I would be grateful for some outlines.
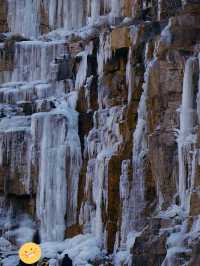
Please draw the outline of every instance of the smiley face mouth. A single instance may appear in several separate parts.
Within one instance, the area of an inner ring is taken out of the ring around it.
[[[28,258],[33,258],[31,257],[35,256],[35,252],[31,251],[26,253],[25,252],[25,256]]]

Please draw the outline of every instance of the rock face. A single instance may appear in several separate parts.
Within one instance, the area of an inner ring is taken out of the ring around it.
[[[1,0],[0,3],[1,8],[0,13],[0,33],[2,32],[6,32],[8,30],[7,17],[7,1],[3,0]]]
[[[34,240],[36,235],[51,258],[55,260],[57,252],[70,252],[76,266],[92,263],[96,265],[133,266],[165,266],[198,265],[199,256],[200,174],[200,133],[200,1],[162,0],[145,1],[129,0],[92,1],[33,0],[0,0],[0,183],[0,253],[8,249],[17,249],[22,243]],[[87,246],[89,242],[93,248],[91,257],[87,257],[79,245],[81,241]],[[62,241],[75,236],[79,249],[78,255],[73,249],[72,240]],[[59,242],[59,248],[52,251],[54,241]],[[45,246],[47,241],[52,243]]]

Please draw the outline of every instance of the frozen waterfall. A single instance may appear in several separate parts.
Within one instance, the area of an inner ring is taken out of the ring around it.
[[[111,15],[114,17],[120,17],[121,13],[121,0],[111,0]]]
[[[142,226],[142,220],[143,213],[145,206],[145,192],[144,179],[145,173],[144,171],[145,167],[144,165],[145,161],[145,157],[148,151],[146,134],[147,126],[147,109],[146,104],[148,89],[149,75],[151,63],[150,62],[147,66],[145,74],[145,80],[143,86],[143,92],[140,101],[138,111],[138,119],[135,131],[133,135],[133,182],[132,186],[133,204],[133,222],[135,230],[140,230]]]
[[[33,0],[25,0],[27,1],[19,0],[7,0],[8,4],[8,22],[9,30],[14,33],[21,33],[25,35],[26,36],[32,37],[36,37],[38,35],[39,31],[39,13],[40,1],[36,0],[32,1]]]
[[[48,28],[48,30],[54,30],[58,28],[64,27],[68,30],[79,28],[85,24],[86,20],[85,9],[83,0],[71,0],[67,1],[59,0],[21,0],[8,0],[8,22],[9,30],[14,33],[19,33],[23,34],[28,37],[38,37],[41,33],[41,27],[44,26]]]
[[[104,66],[104,64],[106,64],[112,56],[111,39],[110,33],[104,32],[100,34],[99,41],[99,50],[97,55],[98,67],[98,74],[100,78],[103,76]]]
[[[15,44],[14,62],[14,69],[10,71],[4,71],[0,73],[0,82],[5,83],[11,81],[13,82],[20,81],[51,80],[52,78],[51,65],[50,63],[56,58],[63,56],[66,52],[66,48],[63,41],[48,42],[36,41],[28,41],[24,42],[20,42]]]
[[[199,76],[198,87],[197,102],[197,110],[198,120],[200,124],[200,52],[198,56],[199,66]]]
[[[179,194],[181,207],[186,211],[189,211],[189,200],[190,190],[191,190],[195,172],[195,166],[196,152],[192,149],[196,141],[196,136],[194,133],[194,88],[193,79],[195,58],[189,58],[186,63],[185,68],[183,84],[182,103],[180,113],[180,130],[179,135],[177,139],[178,145],[178,151],[179,173]]]
[[[66,226],[74,223],[76,219],[76,211],[79,171],[81,166],[80,147],[79,138],[77,134],[77,116],[74,110],[67,109],[64,111],[58,110],[47,113],[39,113],[34,115],[32,119],[32,132],[34,139],[34,144],[35,152],[39,152],[40,156],[39,177],[39,182],[37,194],[37,215],[40,222],[41,235],[42,241],[52,241],[63,240]],[[38,139],[41,139],[41,143],[37,143]],[[65,223],[65,214],[67,220]]]

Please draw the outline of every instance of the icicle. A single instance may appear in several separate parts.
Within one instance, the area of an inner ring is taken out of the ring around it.
[[[91,42],[86,46],[85,51],[84,51],[79,54],[79,57],[81,54],[82,59],[80,63],[78,71],[76,76],[75,87],[77,90],[83,86],[85,82],[87,75],[87,61],[88,55],[91,55],[93,50],[93,43]]]
[[[163,0],[158,0],[158,20],[161,20],[161,11],[162,5],[161,7],[162,1]]]
[[[182,102],[180,117],[180,134],[184,137],[186,137],[192,133],[193,125],[193,114],[192,116],[193,108],[193,100],[194,94],[192,82],[193,83],[192,79],[193,77],[193,66],[194,60],[193,58],[189,58],[186,63],[185,70],[183,85],[183,89]]]
[[[108,170],[109,154],[104,151],[98,153],[98,150],[94,151],[93,148],[101,148],[99,147],[94,147],[94,139],[89,141],[88,142],[89,155],[90,159],[88,163],[86,178],[86,185],[85,192],[87,196],[88,200],[82,207],[82,217],[80,217],[83,221],[85,226],[86,226],[85,230],[88,230],[95,236],[101,246],[103,243],[104,236],[103,217],[103,210],[102,206],[105,205],[106,198],[105,191],[105,185],[108,181],[107,182]],[[91,133],[91,137],[98,134],[95,129]],[[93,157],[97,154],[96,158]],[[95,204],[95,209],[93,208]],[[92,198],[92,203],[91,201]]]
[[[19,81],[48,80],[52,80],[52,69],[51,62],[56,58],[62,55],[66,52],[66,48],[63,41],[52,42],[32,41],[28,41],[24,42],[16,43],[15,47],[14,66],[14,70],[10,71],[0,72],[0,82],[3,81],[3,83],[12,81],[13,82]]]
[[[45,4],[44,2],[43,4],[47,14],[48,14],[48,22],[51,29],[55,29],[61,27],[63,27],[64,24],[63,19],[64,15],[63,12],[64,10],[63,5],[66,5],[66,2],[63,2],[63,0],[46,0]]]
[[[147,128],[147,118],[146,101],[148,89],[149,74],[151,63],[151,61],[147,66],[145,74],[145,80],[143,86],[143,92],[140,101],[138,111],[138,119],[135,131],[133,135],[133,159],[132,157],[133,165],[133,175],[132,194],[134,199],[133,212],[133,218],[134,228],[137,232],[138,228],[140,230],[143,225],[142,220],[142,214],[144,210],[145,206],[145,200],[144,196],[145,191],[144,184],[144,168],[145,158],[148,149],[147,146],[146,132]]]
[[[95,198],[96,208],[96,213],[95,217],[94,224],[93,223],[95,235],[100,242],[102,241],[103,235],[103,224],[102,217],[103,189],[103,185],[105,180],[106,172],[105,174],[106,166],[106,159],[101,159],[97,161],[95,167],[95,177],[93,185],[94,186],[93,195],[94,200]]]
[[[122,212],[121,215],[121,222],[120,237],[120,241],[118,244],[117,237],[116,235],[115,250],[114,258],[115,264],[116,266],[125,265],[131,265],[132,260],[131,249],[133,247],[136,237],[140,235],[140,233],[136,232],[134,226],[134,214],[133,210],[134,206],[134,202],[135,198],[133,196],[132,191],[132,187],[133,185],[132,180],[130,180],[129,172],[131,163],[130,160],[126,160],[122,162],[120,181],[120,199],[122,204],[121,207]]]
[[[100,34],[99,41],[99,50],[97,56],[98,68],[98,72],[100,79],[103,76],[104,64],[106,64],[112,56],[111,42],[111,38],[110,34],[104,32]]]
[[[83,26],[84,26],[85,22],[84,1],[82,0],[70,0],[66,1],[60,0],[44,0],[43,6],[44,5],[45,10],[48,15],[48,22],[51,29],[56,29],[58,28],[63,27],[67,30],[70,30],[79,28]]]
[[[193,118],[193,101],[194,95],[193,80],[194,62],[195,58],[189,58],[186,63],[184,76],[183,87],[182,102],[180,114],[180,131],[177,139],[178,147],[179,174],[179,194],[181,207],[188,212],[189,210],[189,200],[191,185],[191,180],[195,178],[191,176],[195,174],[193,168],[195,164],[194,161],[196,157],[193,151],[193,146],[196,141],[196,135],[193,134],[193,129],[194,125]]]
[[[101,1],[99,0],[90,0],[92,1],[91,4],[91,22],[90,20],[91,24],[92,24],[97,21],[98,21],[100,15]]]
[[[81,152],[77,126],[78,122],[76,112],[65,107],[63,111],[58,109],[49,113],[39,113],[32,116],[32,131],[34,142],[37,148],[37,140],[41,138],[41,144],[39,145],[40,153],[39,182],[37,194],[37,216],[41,223],[40,225],[42,241],[54,241],[63,240],[65,228],[65,214],[67,214],[67,225],[70,226],[76,222],[76,213],[79,173],[81,165]]]
[[[185,241],[188,225],[186,221],[181,225],[176,226],[176,230],[173,230],[175,231],[171,233],[167,240],[167,254],[161,266],[169,266],[176,265],[177,261],[177,255],[182,253],[186,253],[187,251],[191,252],[191,251],[188,247],[187,250],[184,246],[184,239]]]
[[[65,151],[64,140],[66,132],[64,121],[59,125],[55,123],[58,121],[46,113],[46,117],[42,116],[35,115],[33,118],[33,128],[37,123],[42,126],[41,139],[42,137],[41,146],[41,160],[39,180],[37,202],[37,215],[41,222],[40,229],[41,227],[41,235],[42,241],[55,240],[62,240],[63,238],[65,226],[64,216],[66,212],[66,187],[65,172],[62,165],[65,165],[66,149]],[[57,127],[56,134],[54,134],[54,127]]]
[[[121,0],[111,0],[111,16],[116,17],[120,17],[121,13]]]
[[[89,159],[88,164],[86,176],[86,180],[85,193],[87,200],[82,206],[81,211],[80,220],[83,224],[85,230],[91,232],[95,235],[101,244],[102,244],[106,233],[103,221],[103,214],[107,207],[108,201],[108,167],[110,159],[114,153],[118,150],[119,146],[122,142],[122,137],[120,134],[119,124],[122,119],[123,113],[123,107],[114,107],[110,109],[100,110],[94,113],[94,128],[90,132],[86,140],[86,151]]]
[[[133,91],[132,92],[133,86],[132,88],[133,84],[132,85],[133,81],[133,76],[132,61],[132,49],[131,47],[129,48],[128,59],[126,67],[126,83],[128,87],[128,103],[130,103]]]
[[[197,110],[199,125],[200,123],[200,52],[198,56],[199,64],[199,78],[198,87],[197,102]]]
[[[81,27],[85,25],[86,21],[85,10],[85,4],[84,0],[70,0],[64,2],[64,27],[68,30],[76,29]]]
[[[44,11],[48,17],[47,21],[51,29],[56,29],[64,26],[68,30],[79,28],[85,25],[86,19],[85,14],[85,10],[84,0],[71,0],[67,1],[59,0],[28,0],[24,1],[14,0],[8,0],[8,23],[10,31],[16,33],[21,33],[29,37],[37,37],[40,33],[40,24],[42,20],[40,9],[42,4]]]
[[[132,209],[133,204],[132,199],[134,198],[130,196],[131,186],[132,182],[129,181],[129,177],[128,173],[130,165],[130,160],[128,160],[122,162],[120,181],[120,197],[122,204],[122,211],[121,218],[122,216],[121,229],[121,235],[120,239],[121,239],[120,247],[123,248],[123,246],[125,246],[127,239],[128,233],[132,231],[133,229],[132,223],[133,219],[132,214],[133,214]]]
[[[39,1],[25,0],[27,1],[12,0],[8,0],[8,23],[9,29],[11,32],[24,34],[25,36],[32,37],[36,37],[39,33],[39,16],[38,18],[39,10]]]

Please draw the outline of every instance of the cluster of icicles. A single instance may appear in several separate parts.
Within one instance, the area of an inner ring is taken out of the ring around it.
[[[63,27],[67,30],[73,30],[84,26],[88,24],[95,23],[101,15],[101,16],[109,14],[113,17],[119,17],[122,13],[122,5],[121,0],[92,0],[88,1],[86,6],[86,1],[82,0],[73,0],[69,1],[59,0],[28,0],[24,1],[14,0],[7,0],[8,4],[8,24],[10,32],[20,33],[30,37],[37,37],[41,32],[40,25],[44,25],[49,26],[49,30],[54,30]]]
[[[199,77],[199,82],[197,86],[194,81],[194,77],[197,72],[200,65],[200,56],[197,57],[193,56],[186,61],[185,68],[183,84],[182,103],[180,109],[180,128],[178,131],[178,139],[177,137],[178,149],[179,172],[178,191],[180,200],[180,204],[183,210],[189,213],[190,209],[190,197],[192,192],[194,188],[194,183],[196,171],[196,167],[198,160],[199,155],[198,154],[199,152],[196,146],[197,140],[197,135],[195,129],[198,124],[200,120],[200,74]]]

